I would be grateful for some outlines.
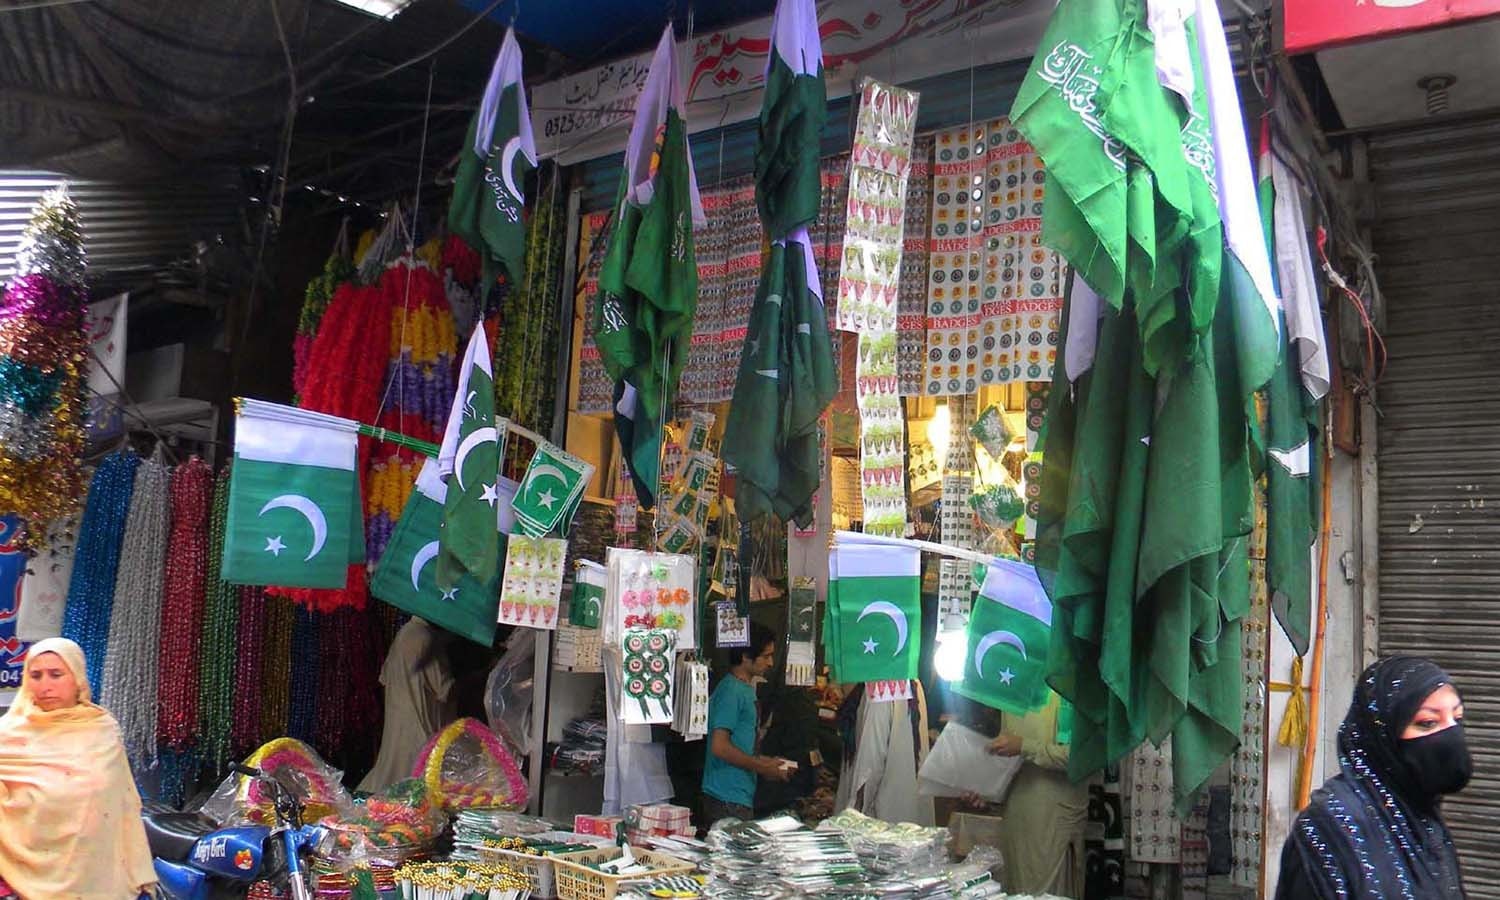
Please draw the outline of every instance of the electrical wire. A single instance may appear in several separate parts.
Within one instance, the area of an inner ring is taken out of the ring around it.
[[[35,0],[35,2],[21,3],[0,7],[0,14],[53,8],[95,2],[95,0]]]

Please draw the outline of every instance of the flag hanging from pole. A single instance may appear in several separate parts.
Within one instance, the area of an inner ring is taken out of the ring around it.
[[[443,437],[436,470],[447,483],[437,569],[437,581],[445,590],[455,587],[465,573],[482,585],[496,580],[500,565],[500,541],[494,527],[499,501],[499,465],[508,422],[495,416],[492,366],[487,335],[482,322],[476,325],[460,364],[459,382]]]
[[[816,10],[813,0],[780,0],[774,16],[755,164],[757,205],[770,242],[752,312],[725,432],[724,457],[739,473],[735,510],[743,522],[752,522],[768,514],[805,525],[812,516],[812,498],[820,482],[819,418],[838,390],[826,313],[808,227],[817,216],[821,199],[819,157],[827,102]]]
[[[503,268],[512,286],[518,289],[524,277],[525,229],[523,218],[525,178],[537,167],[537,156],[522,76],[522,54],[513,29],[509,28],[496,58],[481,102],[473,117],[460,152],[448,218],[449,228],[482,256],[484,289],[492,285],[498,270]]]
[[[685,120],[685,98],[677,68],[671,24],[667,25],[656,49],[644,89],[637,100],[618,190],[615,213],[601,270],[594,323],[596,341],[606,371],[615,384],[615,425],[642,508],[654,506],[660,475],[660,453],[664,420],[688,355],[698,290],[693,228],[706,224],[693,169]]]
[[[347,419],[251,399],[239,400],[223,554],[223,581],[239,584],[318,588],[344,588],[349,565],[365,560],[362,508],[357,474],[358,424]]]
[[[1043,708],[1051,695],[1046,680],[1053,606],[1031,566],[1010,560],[996,559],[987,566],[985,579],[971,612],[968,629],[968,643],[963,680],[954,690],[972,700],[1019,716]]]
[[[918,677],[921,632],[920,575],[920,550],[916,547],[903,547],[886,544],[840,544],[830,554],[830,600],[824,642],[838,680],[845,683],[912,679]]]

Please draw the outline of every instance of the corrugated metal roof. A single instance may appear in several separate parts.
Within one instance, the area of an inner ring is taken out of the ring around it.
[[[0,169],[0,284],[13,276],[15,253],[34,204],[47,191],[66,183],[77,203],[84,228],[91,279],[128,269],[155,267],[190,253],[194,241],[211,239],[239,228],[241,191],[234,173],[202,177],[194,181],[151,182],[135,184],[75,179],[49,172]]]

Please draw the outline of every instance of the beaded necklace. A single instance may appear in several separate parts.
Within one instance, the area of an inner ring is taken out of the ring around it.
[[[230,740],[230,754],[236,758],[241,758],[261,742],[261,693],[264,688],[263,677],[269,621],[267,600],[262,589],[254,586],[240,586],[238,590],[240,607],[235,640],[237,649],[233,687],[233,717]]]
[[[209,516],[213,487],[213,473],[203,461],[196,457],[174,468],[171,479],[171,526],[166,564],[162,621],[169,624],[162,631],[160,650],[160,701],[158,721],[158,744],[166,749],[187,750],[193,746],[198,733],[198,683],[204,608],[205,579],[208,565]]]
[[[269,594],[265,595],[267,621],[262,673],[262,696],[260,736],[265,739],[289,734],[290,706],[290,679],[296,608],[291,600]]]
[[[239,588],[221,580],[223,542],[228,504],[229,469],[227,465],[219,474],[215,486],[208,546],[209,550],[200,674],[199,709],[201,739],[206,762],[217,771],[223,767],[228,755],[234,698],[233,693],[236,662],[236,642],[240,612]]]
[[[91,482],[80,533],[64,616],[63,636],[72,639],[83,649],[87,662],[87,676],[92,692],[101,693],[102,681],[120,550],[133,490],[134,476],[139,460],[133,450],[126,449],[107,456],[99,465]]]

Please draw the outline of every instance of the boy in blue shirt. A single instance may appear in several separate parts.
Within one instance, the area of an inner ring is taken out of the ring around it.
[[[731,649],[731,668],[710,697],[708,724],[709,732],[708,748],[702,783],[704,815],[704,824],[709,827],[722,818],[752,819],[757,776],[776,781],[787,781],[791,773],[783,760],[754,755],[758,724],[754,679],[766,676],[774,667],[777,641],[770,630],[757,623],[751,623],[749,647]]]

